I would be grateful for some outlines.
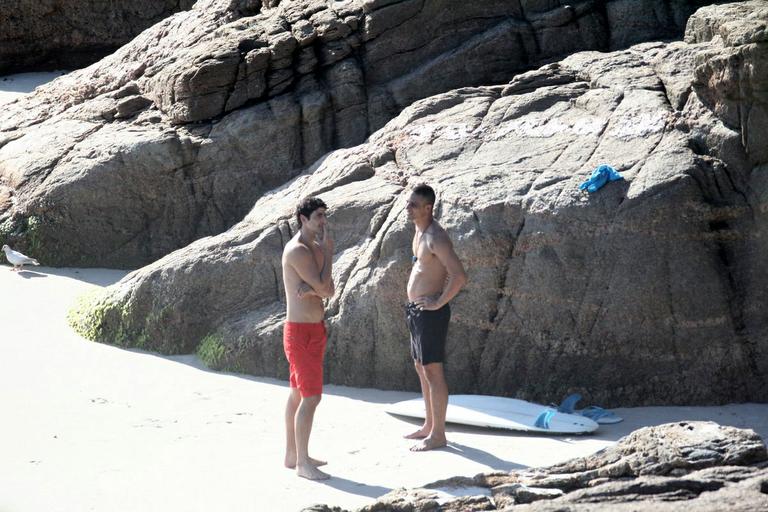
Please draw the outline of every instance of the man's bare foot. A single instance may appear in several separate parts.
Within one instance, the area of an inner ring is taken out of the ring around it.
[[[307,465],[298,465],[296,469],[297,475],[301,477],[306,478],[310,480],[322,480],[329,479],[330,475],[318,469],[314,465],[311,464]]]
[[[447,445],[447,441],[445,437],[440,438],[430,437],[432,436],[424,438],[422,442],[412,446],[410,449],[411,451],[418,452],[431,450],[443,447]]]
[[[431,428],[423,427],[418,430],[409,434],[402,436],[407,439],[423,439],[428,436]]]
[[[296,466],[296,455],[292,456],[286,455],[285,462],[285,467],[293,470]],[[316,467],[322,466],[327,464],[327,462],[309,457],[310,464]]]

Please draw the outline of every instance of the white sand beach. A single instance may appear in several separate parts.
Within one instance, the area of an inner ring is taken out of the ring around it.
[[[400,437],[415,425],[382,412],[383,404],[417,396],[411,393],[328,386],[317,414],[310,449],[314,456],[327,459],[331,479],[324,482],[305,481],[283,466],[283,411],[287,382],[207,371],[193,356],[166,357],[87,342],[66,325],[65,314],[77,296],[90,289],[115,282],[126,273],[112,270],[35,268],[17,274],[0,265],[0,320],[4,329],[0,349],[0,406],[4,412],[0,440],[0,510],[4,512],[54,511],[294,511],[316,502],[351,508],[362,506],[395,487],[412,487],[448,477],[550,464],[597,451],[637,428],[679,420],[705,419],[732,426],[753,428],[764,437],[768,436],[768,404],[745,404],[716,407],[656,407],[616,409],[626,420],[620,424],[603,426],[596,434],[582,437],[544,436],[448,426],[449,448],[427,453],[410,453],[410,442]]]
[[[33,91],[37,87],[53,80],[58,77],[67,73],[67,71],[54,71],[50,72],[31,72],[0,76],[0,106]]]

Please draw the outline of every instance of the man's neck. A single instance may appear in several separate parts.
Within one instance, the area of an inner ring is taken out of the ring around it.
[[[315,233],[304,227],[302,227],[300,231],[299,241],[300,241],[308,245],[314,244],[316,237]]]
[[[421,220],[414,220],[414,223],[418,232],[424,233],[429,227],[432,223],[433,222],[433,218],[434,217],[430,216],[429,217]]]

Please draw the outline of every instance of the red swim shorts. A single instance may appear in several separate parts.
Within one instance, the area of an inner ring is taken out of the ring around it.
[[[322,394],[323,378],[323,361],[327,338],[324,322],[312,323],[285,322],[283,341],[285,354],[289,363],[290,377],[290,387],[298,389],[302,397]]]

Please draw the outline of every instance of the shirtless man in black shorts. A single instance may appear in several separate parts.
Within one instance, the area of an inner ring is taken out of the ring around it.
[[[407,287],[408,303],[406,310],[406,317],[411,336],[411,353],[420,382],[426,410],[425,422],[421,428],[405,437],[422,440],[412,447],[411,451],[425,451],[445,446],[447,442],[445,432],[445,417],[448,400],[448,391],[444,376],[443,364],[450,313],[449,301],[461,290],[467,279],[463,266],[456,254],[448,234],[433,218],[435,195],[434,190],[426,184],[420,184],[413,187],[407,203],[408,218],[413,221],[416,229],[412,245],[413,251],[413,265]]]

